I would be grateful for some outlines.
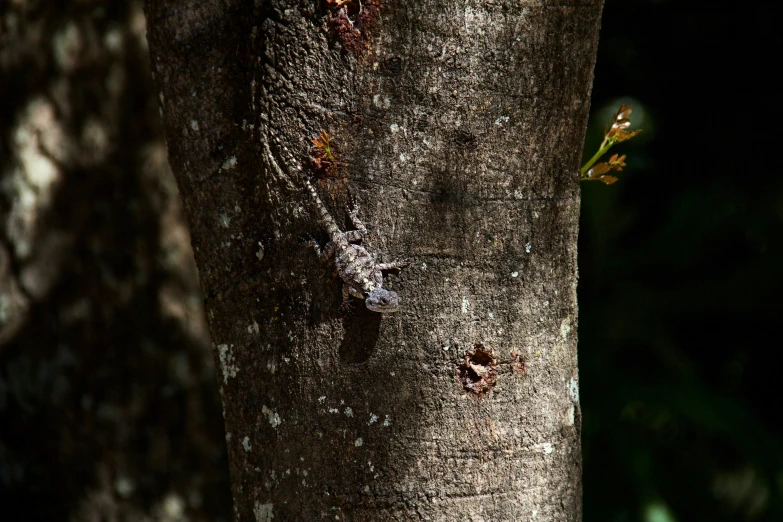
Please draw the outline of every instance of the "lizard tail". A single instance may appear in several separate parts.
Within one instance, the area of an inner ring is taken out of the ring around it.
[[[305,178],[304,182],[313,199],[314,199],[319,216],[320,223],[326,230],[333,241],[343,236],[341,232],[319,196],[316,190],[307,178]]]

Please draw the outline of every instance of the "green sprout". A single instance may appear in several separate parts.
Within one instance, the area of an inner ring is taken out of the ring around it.
[[[323,152],[323,156],[330,162],[334,162],[334,157],[333,157],[330,145],[329,136],[324,130],[321,129],[319,139],[311,140],[317,149]]]
[[[641,132],[641,129],[628,132],[626,130],[631,124],[629,117],[632,111],[632,106],[621,104],[620,109],[614,114],[610,127],[604,131],[604,138],[598,150],[580,170],[580,181],[600,181],[608,185],[613,184],[619,178],[607,174],[613,170],[620,172],[626,165],[624,161],[626,156],[612,155],[607,162],[596,163],[614,144],[629,140]]]

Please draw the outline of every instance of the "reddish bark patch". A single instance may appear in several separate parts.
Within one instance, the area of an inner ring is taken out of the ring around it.
[[[496,370],[497,362],[491,350],[482,344],[476,344],[473,351],[465,354],[464,362],[457,367],[455,375],[456,378],[466,392],[476,396],[481,397],[489,393],[493,389],[497,382],[497,372]]]
[[[520,375],[525,375],[527,368],[527,363],[523,356],[513,351],[510,354],[512,358],[511,363],[512,368]]]
[[[380,0],[367,0],[363,2],[359,0],[326,0],[327,7],[331,16],[330,25],[342,43],[345,51],[358,56],[364,54],[368,47],[371,33],[376,23],[380,7]]]

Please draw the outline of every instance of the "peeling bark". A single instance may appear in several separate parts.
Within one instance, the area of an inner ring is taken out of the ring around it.
[[[328,6],[306,1],[213,1],[197,3],[147,0],[152,69],[159,89],[170,158],[187,214],[220,376],[236,515],[241,520],[580,520],[580,422],[576,359],[576,241],[579,206],[577,172],[585,127],[602,1],[586,0],[563,5],[545,1],[383,2],[362,54],[346,52]],[[401,297],[401,311],[381,318],[354,301],[349,311],[340,310],[340,283],[304,244],[308,235],[320,235],[303,176],[316,176],[324,201],[344,228],[349,191],[360,202],[360,218],[372,227],[364,246],[385,261],[407,257],[413,266],[386,280]],[[318,179],[310,161],[312,143],[322,129],[340,144],[344,178]],[[485,381],[480,394],[470,392],[458,378],[460,365]]]

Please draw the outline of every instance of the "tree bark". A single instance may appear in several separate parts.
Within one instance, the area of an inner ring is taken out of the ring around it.
[[[149,65],[141,0],[63,0],[55,2],[0,2],[0,346],[0,521],[16,522],[183,520],[194,522],[220,522],[230,512],[230,494],[219,398],[216,392],[213,361],[196,270],[174,180],[169,171]]]
[[[576,356],[576,246],[579,206],[577,174],[587,115],[602,1],[586,0],[564,5],[548,1],[365,2],[360,13],[348,2],[344,15],[333,5],[304,1],[147,1],[152,69],[159,89],[170,160],[188,217],[219,373],[236,515],[238,520],[577,520],[581,519],[580,421]],[[372,229],[364,245],[384,261],[407,257],[412,266],[386,280],[402,301],[398,314],[374,314],[355,299],[348,310],[340,309],[340,283],[305,244],[309,234],[324,239],[302,181],[311,177],[341,227],[345,227],[349,192],[359,202],[360,216]],[[311,141],[323,129],[339,146],[338,169],[316,169]]]

